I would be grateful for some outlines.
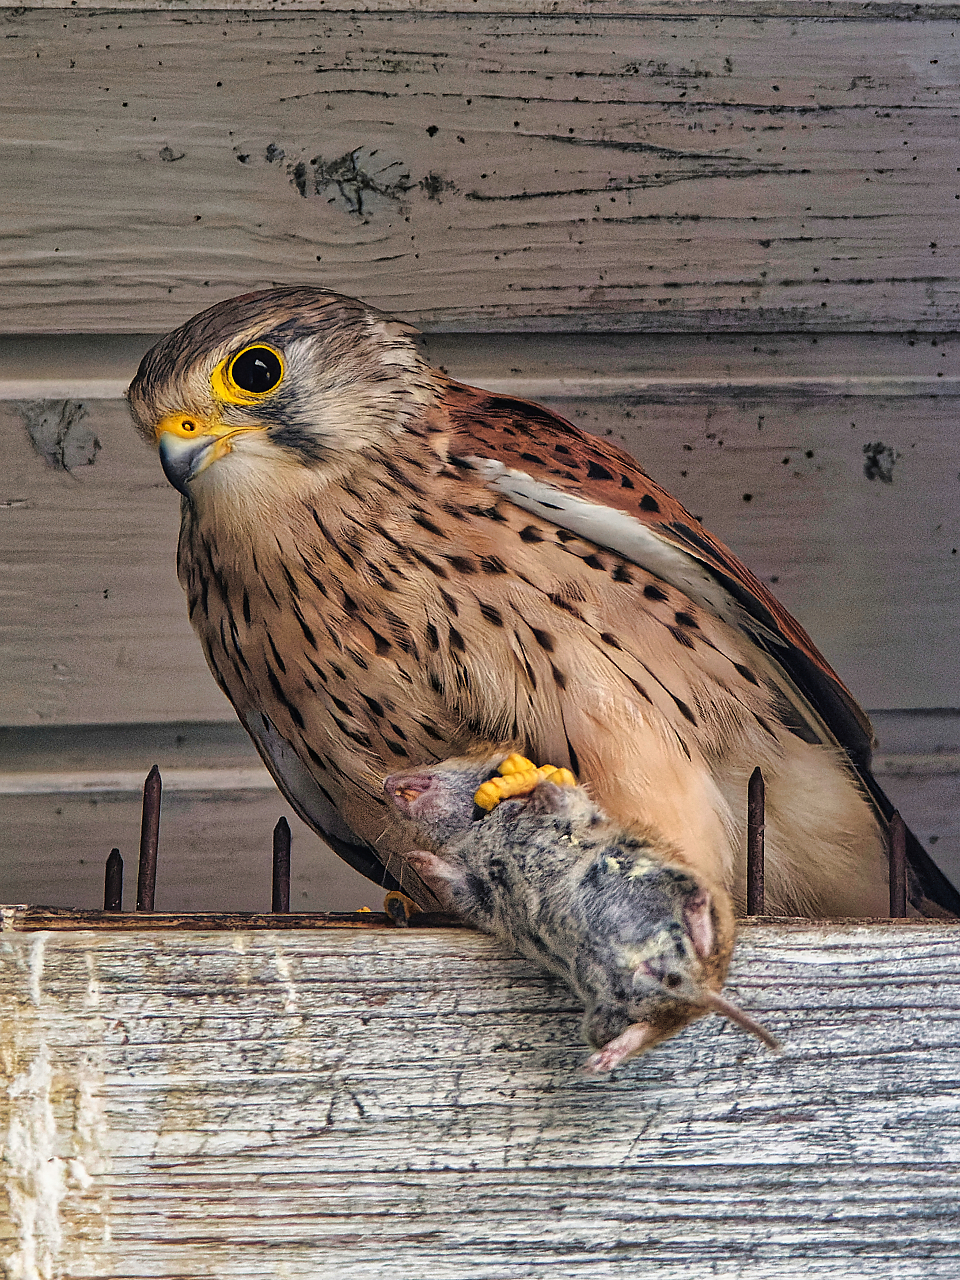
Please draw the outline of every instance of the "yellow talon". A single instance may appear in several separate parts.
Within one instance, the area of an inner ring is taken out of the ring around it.
[[[552,772],[544,775],[544,780],[550,780],[554,785],[561,786],[576,786],[577,782],[576,778],[572,771],[564,767],[554,768],[550,765],[543,768],[552,769]]]
[[[536,770],[536,766],[528,759],[517,753],[512,753],[504,760],[498,768],[498,773],[503,776],[521,773],[528,773]]]
[[[497,786],[497,779],[492,779],[483,783],[476,791],[474,797],[474,803],[479,807],[488,811],[492,810],[502,797]]]
[[[492,778],[481,784],[474,796],[474,802],[481,808],[489,812],[504,799],[530,793],[543,781],[548,780],[559,786],[576,786],[576,779],[569,769],[546,765],[537,768],[533,763],[517,753],[512,753],[499,767],[498,773],[502,776]]]
[[[511,796],[528,792],[540,781],[535,769],[524,772],[516,772],[503,777],[492,778],[481,784],[474,796],[474,801],[479,807],[490,811],[502,800]]]

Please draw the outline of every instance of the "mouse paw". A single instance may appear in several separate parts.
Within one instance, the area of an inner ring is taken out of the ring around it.
[[[588,1058],[584,1065],[584,1071],[594,1074],[605,1074],[628,1059],[641,1053],[658,1037],[656,1032],[645,1023],[633,1023],[625,1031]]]
[[[529,760],[518,753],[513,753],[500,764],[498,771],[499,775],[481,784],[474,796],[474,801],[480,808],[490,811],[504,799],[529,794],[543,781],[549,781],[559,786],[577,786],[576,779],[569,769],[548,765],[537,767]]]

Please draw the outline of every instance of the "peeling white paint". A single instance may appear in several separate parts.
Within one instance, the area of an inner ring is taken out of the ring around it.
[[[29,965],[30,977],[29,994],[35,1008],[39,1009],[42,997],[41,990],[41,983],[43,972],[45,944],[45,934],[39,933],[34,937],[30,950],[30,956]]]
[[[0,932],[4,932],[13,929],[14,925],[14,921],[18,912],[25,909],[26,904],[7,904],[0,907]]]
[[[104,1175],[109,1171],[109,1129],[105,1111],[102,1051],[104,1023],[98,1012],[102,991],[93,956],[86,954],[87,981],[66,1009],[44,992],[48,936],[42,933],[24,939],[22,995],[9,1014],[0,998],[0,1016],[6,1035],[2,1060],[8,1107],[0,1180],[7,1196],[13,1236],[9,1253],[0,1263],[4,1280],[57,1280],[66,1274],[92,1275],[99,1266],[103,1244],[110,1241],[110,1190]],[[65,1231],[65,1206],[69,1204],[72,1229],[92,1212],[102,1220],[96,1233]],[[64,1048],[87,1042],[80,1054],[63,1060]]]
[[[66,1173],[63,1160],[57,1156],[57,1127],[51,1100],[53,1073],[49,1048],[44,1044],[28,1069],[14,1078],[7,1090],[12,1103],[7,1138],[6,1177],[11,1216],[18,1244],[8,1263],[9,1280],[53,1280],[62,1243],[60,1204],[65,1193]]]
[[[285,995],[283,1009],[285,1014],[295,1014],[299,1012],[299,1008],[296,987],[294,982],[289,958],[278,943],[275,949],[274,955],[278,972],[284,984]]]

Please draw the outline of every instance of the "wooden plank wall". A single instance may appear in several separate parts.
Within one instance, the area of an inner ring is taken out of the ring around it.
[[[558,1280],[841,1277],[845,1280],[955,1280],[960,1244],[956,1079],[960,1058],[960,929],[953,925],[816,926],[799,923],[745,927],[730,980],[738,999],[783,1039],[779,1058],[724,1020],[710,1016],[610,1078],[584,1078],[577,1012],[568,991],[482,936],[461,930],[194,933],[0,933],[0,1130],[7,1144],[0,1168],[0,1252],[11,1280],[44,1276],[212,1278],[530,1280],[547,1273]]]
[[[468,381],[541,399],[588,428],[616,436],[765,579],[804,623],[867,707],[897,713],[898,798],[924,835],[941,835],[940,855],[960,865],[957,736],[947,714],[931,741],[929,713],[960,708],[960,448],[957,435],[960,50],[958,5],[806,0],[563,0],[535,14],[519,0],[485,0],[483,5],[375,0],[362,4],[134,1],[111,7],[50,0],[0,11],[0,235],[0,677],[0,725],[25,731],[4,739],[5,807],[20,814],[0,837],[0,857],[13,897],[93,904],[73,871],[55,893],[55,856],[32,880],[12,839],[56,850],[75,791],[29,799],[22,761],[76,727],[74,757],[101,780],[127,758],[119,730],[88,751],[79,725],[141,725],[145,756],[165,723],[208,745],[207,768],[238,768],[236,747],[202,735],[232,715],[204,669],[173,573],[177,499],[127,423],[121,392],[150,337],[220,297],[276,281],[309,281],[356,294],[421,323],[437,361]],[[247,832],[223,817],[223,841],[247,850]],[[196,815],[181,830],[184,850],[203,845]],[[202,885],[186,858],[179,887]]]
[[[0,64],[5,123],[3,220],[12,235],[3,270],[0,324],[7,332],[123,331],[168,327],[217,297],[289,278],[325,284],[446,329],[604,328],[634,331],[953,329],[957,315],[956,126],[960,84],[954,4],[672,0],[655,4],[561,0],[532,15],[519,3],[397,5],[196,5],[170,0],[100,9],[65,2],[6,10]]]

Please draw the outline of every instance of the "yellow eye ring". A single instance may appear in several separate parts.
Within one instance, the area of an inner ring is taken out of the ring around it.
[[[211,379],[214,392],[220,399],[233,404],[251,404],[257,402],[275,390],[285,377],[285,363],[281,353],[275,348],[265,343],[255,343],[226,358],[214,371]]]

